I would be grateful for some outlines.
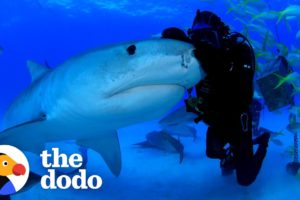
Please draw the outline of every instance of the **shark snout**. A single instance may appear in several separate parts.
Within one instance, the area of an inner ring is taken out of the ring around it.
[[[182,73],[182,78],[178,84],[184,87],[185,88],[189,88],[193,86],[199,82],[205,75],[204,71],[202,69],[201,64],[197,59],[195,53],[195,48],[190,48],[190,49],[181,54],[181,70],[180,70],[183,74]]]

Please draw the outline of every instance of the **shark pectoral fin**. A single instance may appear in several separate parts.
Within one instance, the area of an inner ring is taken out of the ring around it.
[[[0,132],[0,144],[3,144],[12,145],[22,150],[26,150],[35,153],[39,154],[43,148],[44,143],[40,140],[44,139],[42,137],[38,137],[39,134],[45,130],[44,125],[45,122],[47,117],[44,113],[40,113],[36,118],[9,128],[4,130]]]
[[[47,119],[47,115],[45,113],[41,112],[42,113],[39,113],[37,117],[34,118],[24,122],[11,127],[3,130],[3,131],[0,132],[0,134],[13,130],[18,128],[23,127],[27,125],[29,125],[39,122],[45,121]]]
[[[82,140],[77,140],[77,144],[84,147],[93,149],[101,155],[108,166],[112,172],[115,176],[119,176],[121,169],[122,164],[121,161],[121,155],[119,141],[118,136],[116,131],[109,131],[111,132],[101,133],[101,137]]]

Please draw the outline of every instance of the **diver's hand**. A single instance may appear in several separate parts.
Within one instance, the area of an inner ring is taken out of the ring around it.
[[[175,27],[169,27],[171,28],[164,29],[162,33],[162,38],[171,39],[173,39],[187,42],[191,42],[183,30],[180,29]]]
[[[220,62],[222,55],[221,49],[216,48],[212,45],[210,43],[204,42],[198,42],[196,43],[192,43],[196,48],[194,52],[195,57],[199,60],[204,71],[208,74],[213,74],[218,73],[220,69],[217,69],[220,67],[218,62]]]
[[[185,101],[186,107],[186,111],[188,112],[192,112],[196,114],[197,116],[198,117],[194,119],[195,124],[196,123],[198,123],[203,120],[204,113],[201,109],[201,108],[203,101],[201,98],[193,97],[191,97],[186,100]]]

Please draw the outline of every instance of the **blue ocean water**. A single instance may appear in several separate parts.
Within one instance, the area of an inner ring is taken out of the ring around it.
[[[129,0],[112,1],[108,0],[1,0],[0,6],[0,120],[12,101],[26,88],[30,85],[30,75],[26,65],[26,60],[33,60],[41,64],[46,63],[53,68],[75,55],[96,47],[130,41],[149,39],[157,36],[163,29],[174,26],[186,30],[190,27],[197,9],[214,11],[230,26],[232,30],[242,32],[249,37],[257,53],[261,53],[262,45],[266,43],[264,51],[270,53],[265,56],[257,57],[260,68],[277,56],[273,53],[278,49],[288,58],[294,70],[298,71],[300,56],[300,12],[287,16],[277,24],[278,12],[287,8],[291,5],[300,5],[300,0],[267,0],[263,1],[253,0],[234,0],[226,1],[206,0],[202,1],[194,0],[151,0],[147,1]],[[109,172],[99,155],[93,152],[89,152],[92,162],[87,163],[90,174],[100,173],[103,178],[103,187],[99,190],[94,191],[90,190],[83,191],[69,190],[42,190],[38,184],[28,191],[14,195],[11,199],[144,199],[256,199],[260,200],[287,199],[295,200],[300,199],[300,176],[291,176],[286,173],[285,168],[286,164],[292,161],[292,157],[286,153],[293,143],[293,135],[284,129],[288,123],[289,110],[285,108],[273,112],[263,109],[260,125],[277,132],[283,131],[283,135],[279,139],[283,144],[270,143],[269,151],[259,175],[255,183],[248,187],[238,186],[234,176],[225,178],[220,176],[219,161],[208,159],[205,155],[205,132],[207,127],[203,124],[195,125],[198,131],[198,138],[196,142],[189,138],[181,140],[185,147],[185,157],[183,163],[179,165],[177,155],[158,151],[148,151],[134,149],[131,145],[143,140],[148,132],[157,129],[157,122],[147,122],[120,129],[119,134],[122,153],[123,167],[120,177],[116,178]],[[278,11],[274,16],[271,11]]]

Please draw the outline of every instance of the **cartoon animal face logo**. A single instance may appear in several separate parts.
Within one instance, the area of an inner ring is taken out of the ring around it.
[[[25,156],[21,151],[16,148],[12,146],[6,145],[0,145],[0,195],[9,195],[15,193],[21,189],[25,184],[27,181],[29,174],[29,165],[27,160]]]
[[[6,154],[0,153],[0,172],[0,176],[5,176],[12,175],[12,174],[17,176],[25,174],[26,170],[24,166],[25,165],[19,164]]]

